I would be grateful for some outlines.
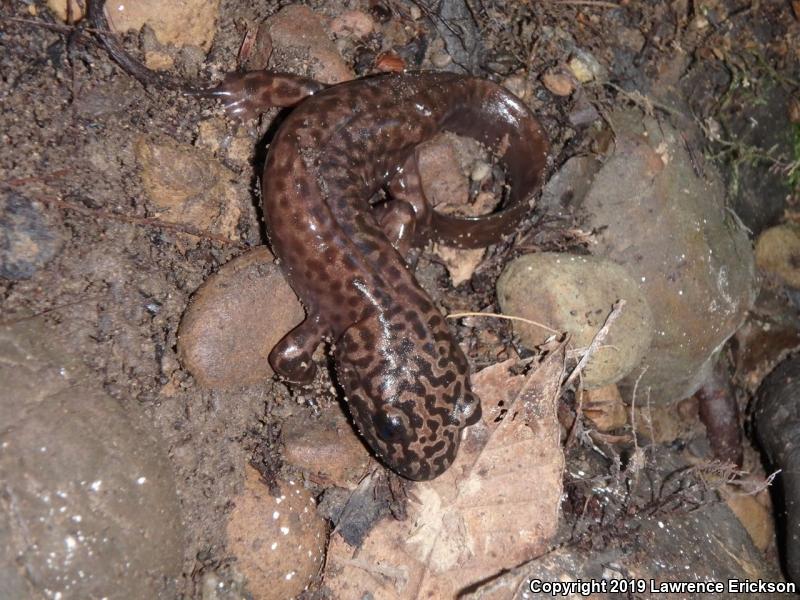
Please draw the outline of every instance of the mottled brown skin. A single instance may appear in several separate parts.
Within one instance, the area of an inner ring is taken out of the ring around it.
[[[528,209],[528,198],[541,182],[548,147],[538,122],[518,99],[491,82],[447,73],[414,74],[389,74],[342,84],[319,91],[302,102],[284,121],[269,149],[263,177],[263,205],[270,243],[289,281],[307,309],[307,319],[274,348],[269,359],[276,372],[293,382],[309,383],[315,370],[311,355],[323,336],[334,340],[336,372],[357,427],[378,456],[395,471],[408,478],[422,480],[438,476],[454,461],[462,429],[480,418],[480,402],[470,387],[468,363],[442,316],[411,274],[402,254],[426,238],[427,226],[435,239],[466,248],[494,242]],[[477,219],[448,218],[431,210],[424,200],[416,167],[415,147],[444,130],[476,138],[495,148],[506,142],[505,161],[512,190],[507,210]],[[282,75],[259,73],[228,79],[219,91],[229,105],[247,116],[267,105],[283,105],[302,94]],[[397,206],[375,212],[367,202],[381,188],[388,185]],[[262,78],[263,86],[253,89],[253,78]],[[296,85],[309,87],[302,79]]]
[[[441,314],[416,281],[406,261],[412,249],[430,239],[463,248],[486,246],[499,240],[529,211],[529,199],[541,184],[549,146],[539,123],[519,99],[492,82],[448,73],[388,74],[327,87],[304,77],[266,72],[231,74],[216,89],[199,91],[151,72],[125,53],[114,38],[104,34],[105,21],[95,1],[89,3],[89,15],[100,39],[114,59],[139,81],[221,98],[230,113],[247,119],[272,106],[297,106],[282,123],[269,149],[263,176],[263,206],[270,244],[287,278],[307,310],[307,318],[271,351],[270,362],[277,373],[292,382],[309,383],[315,374],[312,353],[323,338],[333,339],[335,368],[356,426],[375,453],[397,473],[414,480],[432,479],[446,470],[455,459],[462,429],[480,419],[480,401],[470,388],[468,363]],[[475,218],[445,216],[432,210],[424,198],[416,162],[416,146],[445,130],[477,139],[502,156],[510,189],[503,211]],[[369,199],[384,186],[394,201],[371,209]]]

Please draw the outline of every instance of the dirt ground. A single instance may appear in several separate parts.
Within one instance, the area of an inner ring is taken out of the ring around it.
[[[184,145],[197,144],[199,122],[222,111],[211,101],[143,87],[115,65],[91,35],[55,19],[42,2],[25,1],[0,6],[0,136],[0,177],[4,195],[17,194],[38,201],[55,236],[51,258],[24,277],[0,278],[3,325],[42,318],[108,394],[126,410],[143,413],[165,445],[176,479],[186,539],[180,597],[201,598],[209,572],[226,581],[229,565],[224,526],[248,462],[267,472],[293,472],[281,462],[281,425],[288,416],[339,410],[329,381],[322,374],[312,395],[271,381],[213,391],[201,387],[178,360],[177,334],[182,315],[198,287],[224,264],[264,240],[256,185],[263,156],[256,142],[269,128],[269,118],[259,124],[246,160],[224,160],[239,210],[229,233],[171,225],[154,215],[143,188],[136,145],[140,136],[167,136]],[[755,235],[796,209],[797,193],[791,194],[786,165],[798,156],[772,154],[774,129],[786,130],[788,119],[761,118],[768,109],[786,113],[800,81],[800,4],[786,0],[560,1],[523,2],[488,0],[446,3],[449,7],[393,0],[308,2],[318,14],[331,18],[356,8],[379,20],[403,20],[413,8],[422,11],[414,41],[397,50],[409,69],[455,68],[518,87],[550,136],[553,152],[552,173],[571,156],[591,152],[603,139],[580,122],[582,111],[595,110],[601,117],[619,107],[636,106],[653,114],[688,113],[707,137],[697,150],[717,162],[727,181],[731,204]],[[442,261],[428,254],[420,261],[419,280],[446,311],[496,309],[493,284],[505,264],[524,250],[587,251],[579,224],[533,212],[516,240],[493,248],[473,278],[453,289]],[[206,82],[236,68],[244,32],[284,7],[284,1],[223,0],[209,56],[182,56],[175,70],[178,76]],[[593,57],[603,74],[567,97],[554,94],[541,75],[563,73],[576,47]],[[459,335],[469,337],[471,360],[482,367],[494,360],[484,342],[511,344],[511,328],[493,322],[482,334],[461,326]],[[344,62],[359,76],[375,72],[382,40],[369,38],[339,46]],[[586,497],[571,483],[562,518],[567,529],[580,526]],[[608,468],[572,453],[567,456],[567,475],[580,467],[597,473]],[[608,534],[600,527],[589,527],[581,539],[586,547],[597,546]],[[317,580],[306,597],[333,597]],[[448,53],[452,62],[440,68],[431,62],[437,53]],[[138,36],[128,35],[125,46],[137,54]],[[688,428],[696,430],[696,414],[687,409]],[[597,521],[613,529],[617,518]],[[767,559],[777,562],[774,546]]]

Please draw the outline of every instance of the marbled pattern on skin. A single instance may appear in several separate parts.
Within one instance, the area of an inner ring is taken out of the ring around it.
[[[429,237],[466,248],[491,244],[510,231],[529,207],[527,200],[541,183],[548,147],[539,123],[516,97],[489,81],[444,73],[378,75],[316,91],[297,106],[281,125],[269,149],[263,175],[263,205],[269,241],[289,282],[307,309],[307,319],[279,343],[269,357],[275,371],[292,382],[309,383],[314,375],[313,351],[324,336],[334,340],[335,369],[357,428],[377,455],[396,472],[413,480],[431,479],[445,471],[455,458],[462,429],[480,418],[480,402],[470,387],[468,363],[443,317],[409,271],[404,255]],[[476,138],[494,149],[506,145],[504,159],[511,190],[507,209],[485,217],[465,218],[443,216],[427,207],[417,173],[415,147],[444,130]],[[311,87],[309,80],[267,72],[229,77],[217,91],[231,111],[248,117],[268,106],[291,106]],[[395,200],[376,211],[367,201],[385,185]]]

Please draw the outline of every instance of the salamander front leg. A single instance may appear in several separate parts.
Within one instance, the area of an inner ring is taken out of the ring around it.
[[[316,371],[316,366],[312,358],[313,353],[324,335],[324,330],[317,316],[308,316],[305,320],[286,335],[281,340],[270,352],[268,360],[276,374],[293,383],[305,385],[312,382]]]
[[[245,120],[253,118],[273,107],[293,107],[307,97],[327,87],[326,85],[308,78],[282,73],[274,73],[263,70],[228,74],[217,87],[198,93],[201,95],[220,98],[227,112],[232,116]]]

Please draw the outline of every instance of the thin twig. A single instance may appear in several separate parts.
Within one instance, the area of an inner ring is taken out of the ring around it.
[[[94,209],[72,203],[56,198],[49,198],[39,197],[38,199],[46,203],[52,204],[62,209],[74,211],[87,216],[103,219],[168,230],[220,243],[226,245],[231,245],[242,248],[248,247],[247,244],[225,237],[225,236],[203,231],[190,225],[172,223],[149,217],[141,217],[106,211],[101,209]]]
[[[603,325],[594,337],[586,352],[572,371],[562,387],[568,387],[571,382],[581,373],[588,361],[595,353],[599,348],[602,342],[608,334],[610,328],[613,323],[619,316],[626,303],[625,299],[619,299],[614,304]]]
[[[458,312],[449,314],[445,317],[454,319],[468,317],[490,317],[522,322],[542,328],[554,334],[560,334],[561,332],[538,322],[516,316],[506,315],[495,313],[473,312]]]

